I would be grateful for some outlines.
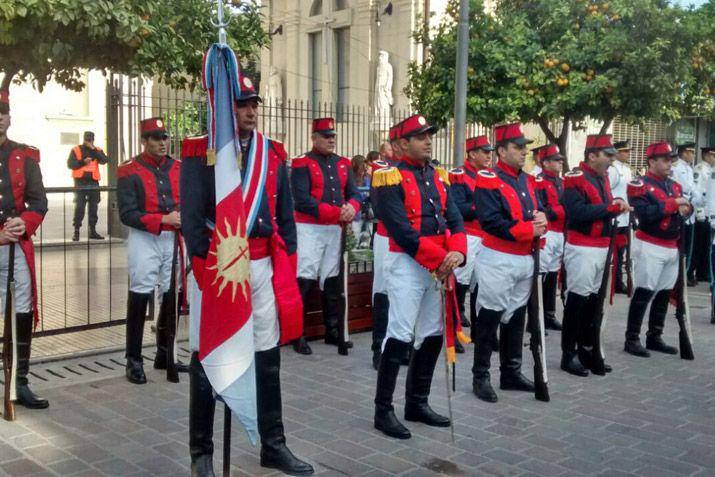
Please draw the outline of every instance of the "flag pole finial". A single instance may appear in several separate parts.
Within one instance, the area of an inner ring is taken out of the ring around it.
[[[211,21],[213,25],[218,28],[218,32],[219,38],[218,40],[219,44],[224,45],[227,43],[226,38],[226,26],[228,26],[228,22],[225,20],[224,13],[224,0],[217,0],[217,12],[218,22]]]

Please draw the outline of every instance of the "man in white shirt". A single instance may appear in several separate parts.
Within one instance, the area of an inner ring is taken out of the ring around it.
[[[689,201],[693,202],[694,191],[695,185],[693,163],[695,156],[695,143],[690,142],[677,145],[675,159],[672,165],[671,173],[672,179],[680,184],[682,188],[682,195]],[[687,276],[688,286],[695,286],[697,283],[695,275],[695,269],[693,266],[692,256],[694,229],[695,218],[692,214],[685,222],[683,232],[688,248],[688,274]]]
[[[629,140],[614,142],[614,146],[617,151],[616,157],[608,171],[609,181],[613,198],[620,198],[627,201],[627,185],[632,179],[632,174],[629,162],[631,149],[629,144]],[[617,216],[617,225],[618,229],[616,239],[617,253],[615,283],[616,293],[628,294],[628,290],[623,278],[626,248],[630,237],[629,225],[630,223],[630,213],[625,213]]]
[[[712,194],[711,189],[712,176],[715,171],[715,154],[706,153],[706,148],[702,148],[701,160],[694,166],[694,189],[692,202],[695,209],[694,237],[691,257],[691,266],[694,270],[694,274],[697,281],[710,282],[710,272],[709,253],[711,245],[710,219],[711,211],[707,209]]]

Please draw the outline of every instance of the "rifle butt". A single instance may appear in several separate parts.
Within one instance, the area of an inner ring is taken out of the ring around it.
[[[694,360],[694,353],[691,342],[688,338],[687,334],[682,329],[679,333],[679,343],[680,355],[681,359],[688,360]]]
[[[549,402],[550,400],[549,392],[547,383],[543,382],[543,380],[535,380],[535,399],[539,401],[545,402]]]

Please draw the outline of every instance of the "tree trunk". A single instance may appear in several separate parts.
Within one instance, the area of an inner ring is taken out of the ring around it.
[[[1,83],[0,84],[0,91],[8,91],[12,80],[18,71],[14,70],[8,70],[10,71],[5,71],[5,74]]]
[[[600,131],[600,134],[607,134],[608,130],[613,122],[613,117],[609,117],[605,119]]]
[[[542,118],[538,119],[538,124],[546,136],[549,143],[556,144],[564,155],[568,138],[568,134],[570,122],[571,122],[570,117],[566,116],[563,120],[562,128],[558,136],[551,129],[547,120]],[[564,162],[564,172],[568,172],[569,168],[568,157],[565,157]]]

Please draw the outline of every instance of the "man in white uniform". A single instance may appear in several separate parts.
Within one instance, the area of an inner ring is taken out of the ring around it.
[[[694,195],[694,191],[695,185],[693,163],[695,156],[695,143],[690,142],[678,145],[676,155],[671,170],[671,176],[673,180],[681,185],[683,197],[692,202]],[[697,282],[693,265],[692,256],[695,217],[692,215],[685,220],[683,232],[688,248],[688,273],[687,278],[688,282],[688,286],[695,286]]]
[[[629,162],[631,149],[629,145],[629,140],[614,142],[614,146],[617,151],[616,157],[608,171],[608,175],[613,198],[620,198],[627,201],[627,185],[632,179],[632,174]],[[615,284],[616,293],[627,294],[628,290],[623,278],[624,274],[624,266],[630,266],[625,261],[626,249],[630,236],[629,223],[630,225],[630,213],[618,215],[617,222],[618,229],[616,239],[616,244],[617,248]]]

